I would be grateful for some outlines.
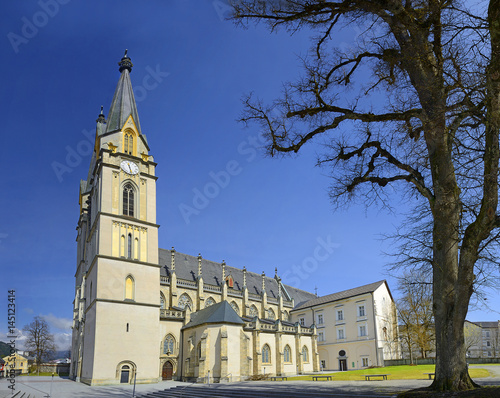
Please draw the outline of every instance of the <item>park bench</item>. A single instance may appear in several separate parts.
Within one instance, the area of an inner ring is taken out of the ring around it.
[[[332,380],[332,376],[324,375],[320,375],[322,376],[312,376],[313,381],[317,381],[321,379],[324,379],[328,381],[328,380]]]
[[[389,374],[371,374],[367,375],[363,375],[365,376],[365,381],[370,381],[371,379],[372,378],[381,377],[383,381],[384,380],[387,380],[387,376],[391,375]]]
[[[270,377],[271,381],[275,381],[279,380],[284,381],[282,380],[287,380],[287,376],[272,376]]]
[[[431,380],[435,375],[435,373],[423,373],[427,375],[428,375],[429,380]]]

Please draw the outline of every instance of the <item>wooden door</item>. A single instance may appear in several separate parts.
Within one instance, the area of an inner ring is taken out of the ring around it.
[[[173,372],[173,366],[171,362],[169,361],[168,361],[163,365],[162,374],[162,379],[165,380],[172,380]]]

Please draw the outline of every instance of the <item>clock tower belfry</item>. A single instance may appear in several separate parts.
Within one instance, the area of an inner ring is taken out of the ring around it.
[[[160,300],[158,289],[160,278],[160,268],[158,260],[158,227],[156,220],[156,186],[155,165],[145,134],[142,133],[130,77],[132,63],[126,52],[119,64],[120,78],[116,88],[107,119],[102,111],[97,119],[95,144],[87,179],[81,181],[79,194],[80,212],[77,228],[77,262],[73,325],[71,377],[88,384],[130,383],[136,378],[137,382],[158,382],[159,372],[158,337]]]

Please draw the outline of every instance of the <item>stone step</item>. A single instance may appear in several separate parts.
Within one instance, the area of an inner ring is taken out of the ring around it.
[[[354,393],[350,396],[340,392],[336,393],[323,390],[325,389],[307,388],[282,388],[275,385],[271,387],[261,387],[255,388],[236,386],[233,387],[229,386],[220,387],[210,386],[177,386],[174,388],[139,396],[138,398],[173,398],[188,397],[211,398],[229,398],[233,397],[242,398],[316,398],[358,396],[360,397],[368,395]],[[378,397],[387,397],[387,395],[378,395]],[[375,397],[371,394],[370,397]]]

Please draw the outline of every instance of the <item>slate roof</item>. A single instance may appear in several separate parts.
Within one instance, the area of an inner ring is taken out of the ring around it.
[[[215,304],[191,314],[190,321],[181,329],[185,329],[208,323],[215,324],[235,324],[242,325],[245,323],[238,315],[227,301],[222,301],[222,302]]]
[[[126,68],[122,70],[120,78],[116,88],[106,122],[106,133],[107,133],[121,129],[131,114],[137,127],[139,134],[141,134],[141,130],[139,120],[136,104],[130,77],[129,70]]]
[[[314,306],[336,301],[360,295],[373,292],[377,289],[382,285],[388,283],[384,280],[376,282],[370,284],[350,289],[324,296],[315,298],[311,300],[305,302],[299,303],[295,306],[294,311]]]
[[[472,322],[475,324],[483,328],[499,328],[500,326],[499,322],[495,321],[489,321],[485,322]]]
[[[175,257],[176,277],[182,279],[196,282],[198,273],[198,258],[193,256],[177,252],[175,252]],[[221,263],[210,261],[202,258],[202,276],[205,283],[221,287],[222,267]],[[261,295],[262,291],[262,275],[247,271],[247,286],[249,293]],[[295,303],[300,303],[317,297],[313,294],[287,285],[283,285],[290,298],[294,298]],[[159,249],[159,263],[161,266],[161,276],[170,276],[171,272],[171,250]],[[232,275],[234,282],[234,290],[242,291],[243,287],[243,270],[226,265],[226,276]],[[265,287],[268,298],[278,298],[278,282],[272,277],[265,276]],[[232,291],[229,287],[227,291]]]

